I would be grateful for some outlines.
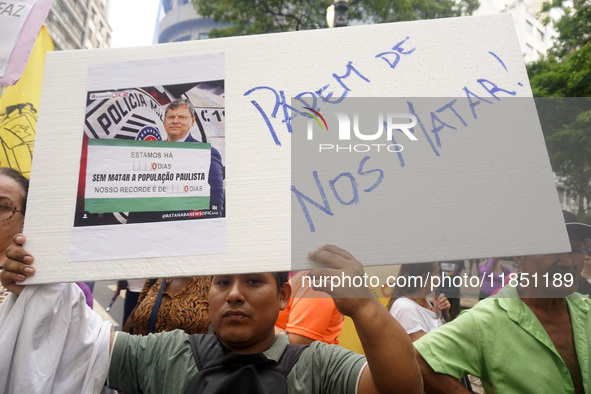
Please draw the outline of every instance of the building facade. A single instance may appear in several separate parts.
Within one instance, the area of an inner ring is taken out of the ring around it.
[[[553,44],[553,37],[557,34],[551,25],[544,25],[540,20],[546,15],[540,15],[540,12],[543,0],[480,0],[481,5],[474,15],[486,15],[502,13],[511,13],[513,18],[516,31],[524,58],[525,63],[539,60],[546,55],[549,49]]]
[[[110,5],[110,0],[54,0],[53,4],[51,8],[45,23],[53,40],[54,44],[56,50],[103,48],[110,46],[112,30],[108,22],[108,18]]]
[[[208,34],[211,29],[224,26],[215,22],[210,18],[205,18],[197,14],[190,0],[161,0],[159,15],[156,28],[154,43],[163,43],[185,41],[208,38]]]

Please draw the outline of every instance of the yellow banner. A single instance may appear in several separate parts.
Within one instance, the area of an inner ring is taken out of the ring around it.
[[[0,167],[11,167],[19,171],[29,179],[31,164],[42,81],[45,56],[46,52],[54,50],[53,42],[46,27],[42,26],[21,79],[15,84],[6,88],[0,99]]]

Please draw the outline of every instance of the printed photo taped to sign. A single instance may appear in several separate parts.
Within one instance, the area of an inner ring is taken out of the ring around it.
[[[113,250],[108,243],[99,242],[95,235],[105,231],[124,236],[130,226],[136,232],[146,232],[145,238],[153,238],[151,227],[164,222],[196,221],[195,227],[218,227],[216,223],[225,219],[225,190],[224,185],[225,165],[225,95],[223,74],[215,79],[189,80],[181,84],[160,85],[156,82],[150,86],[89,90],[86,99],[86,109],[73,233],[81,236],[73,238],[70,250],[70,260],[83,261],[93,255],[95,260],[138,252],[138,245],[130,238],[131,248],[126,244]],[[143,254],[153,257],[169,255],[170,251],[156,236],[152,243],[144,244]],[[189,62],[203,68],[216,63],[223,69],[223,56]],[[185,254],[196,251],[177,246],[174,252]],[[208,243],[214,246],[218,240],[211,239]],[[156,248],[152,245],[161,243],[163,248]],[[218,245],[224,246],[223,236]]]

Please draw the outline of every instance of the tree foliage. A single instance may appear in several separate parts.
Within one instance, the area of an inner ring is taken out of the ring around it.
[[[553,170],[559,176],[564,188],[573,197],[586,197],[587,205],[583,205],[583,199],[579,198],[579,214],[589,213],[591,200],[591,98],[591,34],[591,0],[575,0],[570,8],[564,0],[555,0],[544,4],[543,11],[559,8],[565,13],[555,24],[558,34],[558,38],[547,58],[531,64],[527,67],[534,97],[550,97],[554,99],[536,101]]]
[[[554,47],[551,52],[555,56],[561,57],[587,44],[591,43],[591,1],[587,0],[574,0],[570,1],[560,0],[554,0],[543,3],[542,12],[547,12],[553,9],[560,9],[563,13],[562,17],[553,24],[559,34]],[[550,23],[549,16],[545,20],[546,23]]]
[[[548,147],[550,158],[554,170],[560,177],[563,186],[572,196],[587,197],[587,202],[584,206],[583,199],[579,198],[579,213],[589,212],[591,200],[591,132],[590,128],[591,122],[591,99],[585,99],[587,110],[580,112],[572,119],[570,123],[567,123],[546,138],[546,142]]]
[[[205,0],[192,0],[193,5],[199,14],[205,17],[211,17],[216,21],[229,26],[210,31],[210,37],[219,37],[314,29],[326,27],[325,15],[327,7],[334,3],[331,0]],[[357,21],[361,23],[378,23],[470,15],[479,5],[478,0],[462,0],[458,2],[451,0],[376,0],[370,1],[350,0],[347,15],[348,19]]]

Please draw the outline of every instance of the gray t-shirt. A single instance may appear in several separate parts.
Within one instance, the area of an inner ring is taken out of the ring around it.
[[[127,394],[140,393],[158,393],[183,394],[192,379],[198,372],[192,353],[188,334],[181,330],[143,336],[135,336],[124,333],[118,333],[113,349],[109,373],[109,386],[121,390]],[[331,345],[321,342],[313,342],[302,354],[287,377],[288,394],[333,393],[337,394],[355,393],[359,377],[365,363],[365,357],[336,345]],[[287,345],[284,335],[277,335],[274,343],[264,354],[271,360],[278,361]]]

